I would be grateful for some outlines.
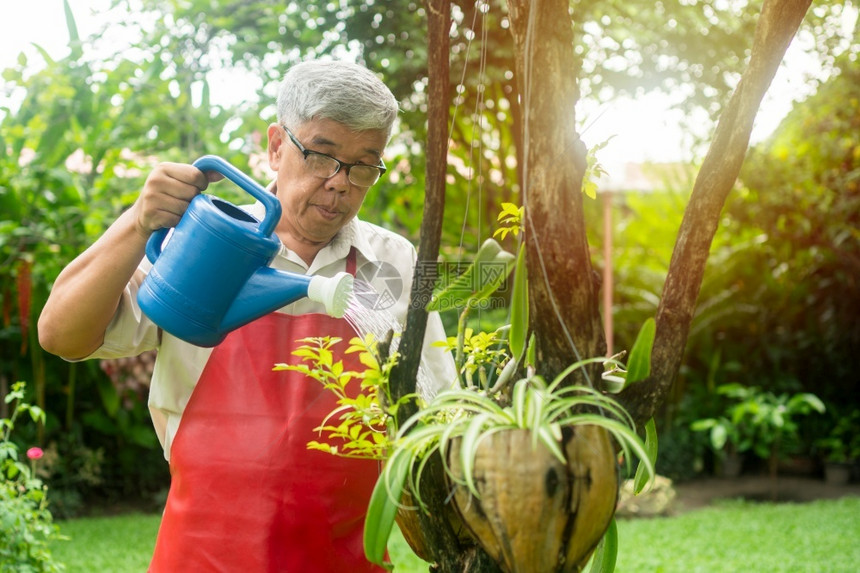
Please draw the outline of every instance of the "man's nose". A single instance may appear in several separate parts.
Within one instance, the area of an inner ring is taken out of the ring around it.
[[[344,193],[349,191],[351,183],[348,178],[347,169],[341,168],[332,176],[327,179],[326,184],[326,188],[329,190]]]

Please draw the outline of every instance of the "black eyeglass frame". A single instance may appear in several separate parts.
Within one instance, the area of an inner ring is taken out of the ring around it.
[[[382,176],[386,173],[387,168],[381,159],[381,165],[371,165],[363,163],[345,163],[330,155],[305,148],[297,139],[286,125],[282,125],[288,136],[292,142],[300,151],[306,161],[309,155],[318,155],[332,160],[337,163],[337,167],[333,173],[325,178],[327,179],[335,176],[342,169],[346,170],[347,177],[352,184],[364,187],[369,187],[377,183]],[[350,171],[352,167],[368,167],[373,168],[379,171],[379,175],[375,181],[369,185],[360,185],[349,179]]]

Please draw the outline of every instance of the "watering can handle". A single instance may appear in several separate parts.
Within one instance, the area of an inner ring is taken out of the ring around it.
[[[281,213],[281,206],[276,196],[265,189],[252,179],[222,158],[214,155],[206,155],[195,161],[193,165],[202,171],[215,171],[221,174],[260,201],[265,206],[266,214],[259,228],[260,234],[266,237],[271,235],[280,219]]]
[[[162,228],[153,232],[147,241],[145,251],[147,257],[150,262],[154,264],[156,260],[160,255],[162,250],[162,245],[170,229],[171,228]]]

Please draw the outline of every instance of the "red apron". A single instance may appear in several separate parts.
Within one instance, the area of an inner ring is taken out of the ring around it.
[[[317,382],[291,371],[271,371],[277,362],[299,363],[291,354],[300,338],[315,336],[337,336],[344,340],[334,347],[346,370],[362,370],[356,354],[342,355],[355,333],[345,320],[318,314],[292,316],[273,312],[231,333],[213,351],[184,412],[171,449],[171,485],[150,568],[151,573],[207,572],[296,573],[383,572],[365,559],[362,542],[363,526],[367,505],[380,469],[376,461],[347,459],[307,449],[307,441],[321,439],[314,430],[336,406],[334,396]]]

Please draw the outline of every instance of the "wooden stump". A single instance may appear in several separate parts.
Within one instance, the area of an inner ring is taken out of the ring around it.
[[[477,449],[474,466],[475,481],[480,497],[475,499],[465,486],[456,486],[454,500],[463,520],[486,552],[508,573],[576,572],[581,570],[605,532],[614,513],[618,494],[618,476],[615,452],[606,431],[596,426],[584,425],[565,429],[564,449],[568,462],[564,465],[541,444],[534,444],[532,433],[525,430],[510,430],[494,433],[483,439]],[[459,442],[453,442],[449,462],[453,476],[462,477]]]
[[[401,498],[401,507],[398,508],[395,519],[407,543],[417,556],[424,560],[432,563],[434,559],[427,536],[423,533],[418,505],[411,492],[407,486]],[[456,536],[461,548],[477,547],[477,541],[463,522],[452,501],[443,505],[444,518],[448,523]]]

